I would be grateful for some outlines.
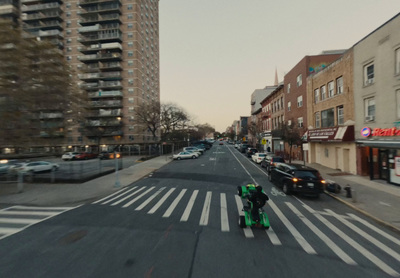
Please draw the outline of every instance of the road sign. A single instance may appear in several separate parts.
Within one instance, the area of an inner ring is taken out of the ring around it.
[[[262,145],[266,145],[267,143],[267,141],[264,137],[261,142]]]

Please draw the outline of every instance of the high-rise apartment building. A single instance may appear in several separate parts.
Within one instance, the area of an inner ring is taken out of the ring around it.
[[[149,143],[155,141],[151,133],[135,120],[135,109],[144,103],[160,100],[159,57],[159,0],[53,0],[19,0],[0,0],[0,16],[18,22],[23,29],[39,40],[49,40],[60,48],[74,73],[77,87],[81,89],[87,97],[89,112],[85,123],[86,127],[81,126],[67,131],[65,135],[65,146],[76,146],[96,144],[101,131],[101,144],[132,144]]]

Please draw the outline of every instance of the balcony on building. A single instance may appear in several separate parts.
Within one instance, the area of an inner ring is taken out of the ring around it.
[[[87,114],[87,118],[98,118],[115,117],[121,117],[122,115],[122,110],[120,109],[99,109],[99,110]]]
[[[109,60],[116,60],[120,61],[122,60],[122,56],[121,53],[115,52],[111,52],[107,53],[107,52],[105,53],[93,54],[81,56],[78,56],[78,60],[82,62],[93,61],[97,61],[104,60],[102,61]]]
[[[88,81],[97,80],[100,78],[100,73],[88,73],[84,74],[78,74],[78,78],[84,81]]]
[[[60,9],[61,5],[59,3],[55,2],[51,2],[51,3],[38,4],[32,5],[22,5],[21,10],[21,11],[25,13],[41,11],[50,10],[56,9],[56,10]]]
[[[48,119],[63,119],[64,116],[62,112],[40,112],[39,117],[39,119],[43,119],[41,120]]]
[[[19,15],[19,12],[17,7],[11,3],[8,5],[4,5],[0,6],[0,15],[2,18],[5,17],[9,17],[13,18]]]
[[[110,71],[108,72],[103,72],[100,74],[100,78],[103,80],[121,80],[122,78],[122,76],[121,71]]]
[[[89,103],[89,107],[92,108],[100,108],[109,107],[109,108],[113,107],[118,108],[122,108],[122,101],[120,100],[103,100],[101,101],[90,101]]]
[[[113,50],[113,52],[118,51],[122,51],[122,46],[120,43],[116,42],[112,42],[110,43],[99,43],[93,44],[86,46],[83,45],[83,46],[78,47],[78,51],[79,51],[84,54],[96,53],[103,50]]]
[[[122,124],[121,119],[102,119],[98,120],[90,120],[86,121],[85,125],[88,127],[98,127],[115,126],[121,126]]]
[[[57,37],[61,38],[63,37],[63,33],[59,30],[50,30],[44,31],[41,30],[37,31],[29,32],[30,36],[33,37],[38,37],[42,38],[51,37]]]
[[[93,63],[89,64],[80,64],[76,67],[82,72],[87,73],[92,73],[99,72],[100,66],[99,68],[99,63]]]
[[[102,13],[106,13],[115,12],[120,13],[122,12],[120,10],[122,6],[118,3],[113,2],[111,3],[102,3],[95,5],[88,6],[84,6],[84,8],[77,13],[82,16],[86,16],[92,14]]]
[[[92,92],[88,94],[88,97],[91,98],[105,98],[114,97],[118,97],[122,98],[123,97],[123,93],[120,91],[101,91],[97,92]]]
[[[120,14],[118,13],[113,13],[111,14],[95,14],[81,15],[81,20],[80,18],[79,22],[81,26],[86,26],[98,23],[102,23],[115,22],[122,23],[120,18]]]
[[[24,13],[23,13],[21,17],[24,22],[40,20],[53,18],[57,18],[61,19],[62,15],[61,11],[49,11],[47,12],[38,12],[30,14]]]
[[[120,0],[82,0],[78,2],[81,7],[94,5],[102,3],[120,3]]]
[[[111,29],[108,31],[115,31],[112,33],[102,33],[102,31],[98,31],[97,33],[91,33],[87,35],[80,34],[82,35],[77,39],[80,43],[85,44],[89,44],[104,43],[113,42],[117,41],[121,43],[122,41],[122,37],[121,33],[119,29]]]
[[[90,91],[94,90],[98,90],[99,88],[99,83],[97,82],[92,82],[88,83],[82,83],[78,86],[82,89]]]

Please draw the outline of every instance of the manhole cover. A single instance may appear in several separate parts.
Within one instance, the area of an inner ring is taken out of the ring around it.
[[[80,240],[87,235],[87,231],[85,230],[82,230],[78,231],[72,232],[63,237],[59,240],[59,243],[64,244],[71,244],[76,242]]]

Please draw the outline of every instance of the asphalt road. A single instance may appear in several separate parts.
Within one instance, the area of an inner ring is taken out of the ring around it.
[[[400,277],[400,241],[397,235],[325,195],[317,199],[286,195],[269,183],[265,171],[229,145],[215,145],[200,158],[172,162],[155,172],[150,176],[112,195],[76,208],[37,208],[15,207],[0,211],[0,217],[16,219],[15,229],[30,219],[35,224],[11,236],[1,238],[0,225],[0,277],[231,277]],[[263,187],[270,197],[265,209],[269,216],[271,227],[268,231],[256,228],[241,229],[238,225],[238,217],[242,202],[236,194],[236,186],[255,181]]]

